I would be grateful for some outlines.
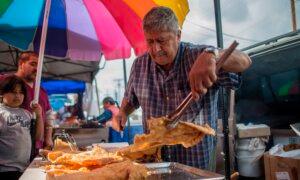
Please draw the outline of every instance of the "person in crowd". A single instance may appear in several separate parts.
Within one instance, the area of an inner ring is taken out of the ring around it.
[[[117,105],[117,104],[112,97],[105,97],[102,102],[103,104],[104,112],[100,115],[97,117],[97,121],[102,124],[103,124],[107,127],[112,127],[112,129],[119,132],[120,131],[120,127],[117,119],[116,118],[119,112],[119,108]]]
[[[77,114],[75,110],[76,109],[75,106],[66,106],[66,110],[64,114],[62,115],[63,119],[60,124],[62,126],[76,127],[80,125],[80,120],[78,118]]]
[[[216,130],[217,126],[218,105],[218,96],[220,87],[235,89],[240,86],[241,78],[240,73],[248,68],[251,64],[251,60],[245,53],[235,50],[224,64],[218,74],[215,73],[218,57],[225,51],[214,47],[206,45],[199,45],[183,42],[181,42],[181,31],[179,27],[177,18],[173,11],[169,8],[160,6],[152,8],[145,16],[143,20],[143,29],[148,50],[144,55],[136,58],[133,64],[118,116],[119,121],[121,128],[124,128],[128,116],[136,109],[141,107],[143,114],[143,127],[145,133],[149,133],[147,122],[151,117],[161,117],[173,112],[176,108],[191,91],[194,99],[193,102],[184,113],[180,120],[191,122],[200,125],[206,123]],[[215,162],[214,153],[216,146],[216,137],[210,136],[205,136],[201,142],[193,147],[189,148],[185,148],[180,145],[163,147],[161,153],[163,161],[168,161],[177,162],[203,169],[213,170]]]
[[[21,108],[21,106],[26,96],[26,89],[25,82],[20,78],[14,75],[5,78],[0,84],[0,94],[1,98],[0,107],[0,179],[7,179],[11,180],[18,179],[22,173],[29,164],[31,152],[31,148],[32,144],[30,130],[32,115],[30,112],[25,109]],[[42,110],[40,104],[31,104],[31,109],[36,115],[36,128],[35,139],[41,140],[43,135],[43,129]]]
[[[60,121],[59,115],[57,111],[52,111],[50,115],[52,116],[51,119],[53,119],[53,126],[55,127],[59,127]]]
[[[65,105],[59,110],[60,112],[60,117],[61,123],[65,121],[67,119],[65,118],[71,117],[71,114],[69,106]]]
[[[121,132],[120,126],[117,118],[116,118],[119,112],[119,108],[117,102],[111,97],[105,97],[102,102],[103,104],[104,112],[98,116],[98,117],[91,121],[86,121],[82,122],[82,127],[98,127],[103,126],[109,128],[109,142],[122,142],[124,141],[123,132]]]
[[[25,97],[24,102],[21,107],[32,112],[30,105],[34,98],[35,81],[37,69],[38,59],[38,55],[34,52],[30,51],[26,51],[21,53],[18,58],[18,68],[17,73],[13,74],[21,78],[25,83],[26,89],[26,93]],[[53,125],[53,121],[51,118],[51,112],[52,110],[49,101],[48,96],[46,91],[41,87],[40,90],[39,98],[39,102],[38,102],[42,108],[42,118],[44,122],[43,124],[44,126],[44,132],[42,140],[40,140],[36,141],[35,146],[36,149],[35,152],[38,152],[38,149],[45,148],[50,148],[53,146],[52,135]],[[12,74],[5,74],[0,76],[0,81],[1,81],[10,76]]]

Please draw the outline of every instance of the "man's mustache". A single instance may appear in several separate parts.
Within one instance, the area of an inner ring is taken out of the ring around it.
[[[155,56],[157,56],[157,57],[166,55],[166,52],[162,51],[160,51],[156,53]]]

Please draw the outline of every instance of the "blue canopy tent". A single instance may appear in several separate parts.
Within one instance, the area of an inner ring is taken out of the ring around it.
[[[58,94],[77,93],[82,93],[85,91],[86,85],[85,87],[85,82],[81,81],[69,80],[57,80],[47,79],[43,79],[41,85],[42,83],[42,87],[46,90],[49,95],[54,94]]]
[[[50,103],[54,110],[57,110],[64,105],[64,102],[68,99],[66,98],[59,97],[55,96],[51,96],[55,94],[60,94],[77,93],[78,95],[78,101],[76,105],[78,109],[78,114],[77,114],[80,119],[83,119],[84,117],[82,109],[82,102],[83,92],[84,92],[86,88],[85,83],[84,81],[64,80],[63,80],[43,79],[41,85],[47,92],[50,97]]]

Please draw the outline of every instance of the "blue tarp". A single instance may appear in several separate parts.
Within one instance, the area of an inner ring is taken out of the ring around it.
[[[66,103],[70,103],[70,101],[67,96],[66,94],[62,94],[58,95],[53,94],[49,96],[49,100],[52,108],[54,111],[59,111]]]
[[[43,79],[41,85],[47,92],[49,95],[52,94],[59,94],[76,93],[83,93],[85,90],[85,82],[81,81],[63,80],[51,80]]]
[[[128,142],[129,144],[133,144],[134,140],[134,136],[138,134],[143,134],[143,129],[142,125],[133,125],[132,127],[131,125],[129,129],[127,125],[123,132],[123,136],[120,132],[114,131],[110,126],[109,133],[109,142]],[[130,132],[128,135],[128,129]],[[129,137],[127,136],[129,135]]]

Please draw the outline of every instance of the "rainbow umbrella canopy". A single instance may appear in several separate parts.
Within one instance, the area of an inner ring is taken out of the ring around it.
[[[132,47],[136,55],[142,55],[146,50],[146,46],[142,28],[142,20],[145,15],[152,7],[159,6],[166,6],[171,8],[176,14],[179,20],[180,26],[182,26],[185,17],[189,10],[187,0],[52,0],[50,11],[45,49],[45,54],[49,56],[68,58],[72,60],[79,60],[98,61],[103,53],[106,60],[129,58],[131,54]],[[22,50],[33,50],[39,52],[43,20],[45,0],[1,0],[0,17],[0,39],[13,46]]]

